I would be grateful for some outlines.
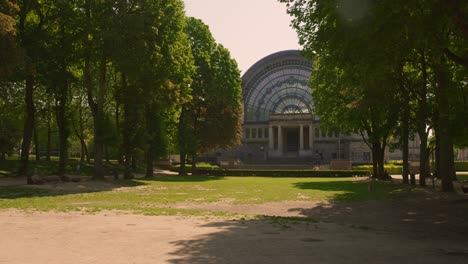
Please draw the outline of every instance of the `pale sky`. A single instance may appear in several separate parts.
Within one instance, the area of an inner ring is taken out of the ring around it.
[[[262,58],[275,52],[283,50],[296,49],[300,49],[296,32],[290,26],[291,17],[286,14],[286,8],[284,4],[280,3],[276,0],[184,0],[186,7],[186,14],[200,19],[209,26],[212,33],[217,42],[220,43],[230,50],[231,54],[236,60],[242,73],[245,73],[249,67]]]

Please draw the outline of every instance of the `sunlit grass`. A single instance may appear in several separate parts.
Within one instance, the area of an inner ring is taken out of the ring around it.
[[[295,201],[315,201],[319,202],[332,201],[358,201],[374,199],[388,199],[408,194],[409,188],[404,186],[388,182],[375,182],[374,191],[369,191],[369,183],[362,178],[279,178],[257,177],[187,177],[172,176],[149,180],[118,181],[113,183],[108,183],[102,191],[74,193],[62,191],[53,191],[36,187],[22,186],[0,187],[0,208],[6,208],[29,209],[45,211],[51,210],[64,211],[74,210],[90,212],[105,210],[126,210],[142,214],[161,215],[176,215],[229,214],[222,212],[218,213],[172,208],[176,203],[209,203],[222,201],[237,204],[256,204],[270,202]]]

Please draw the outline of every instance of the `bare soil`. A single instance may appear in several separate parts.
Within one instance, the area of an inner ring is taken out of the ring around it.
[[[442,194],[426,193],[416,198],[380,201],[325,203],[297,201],[251,205],[237,205],[228,200],[208,204],[180,203],[171,207],[278,216],[293,216],[311,219],[315,221],[287,221],[282,218],[233,219],[224,217],[165,216],[145,216],[113,211],[95,214],[46,212],[25,212],[14,210],[0,211],[0,264],[45,263],[49,264],[78,263],[224,263],[409,263],[468,263],[468,198],[452,194]],[[69,191],[91,188],[111,188],[105,184],[89,186],[85,183],[66,183],[57,185],[47,184],[38,188],[64,188]],[[123,188],[116,191],[127,191]]]

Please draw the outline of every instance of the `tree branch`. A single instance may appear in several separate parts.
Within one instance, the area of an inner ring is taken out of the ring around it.
[[[444,51],[447,57],[454,62],[463,66],[466,68],[468,68],[468,58],[463,58],[450,51],[449,48],[445,48]]]

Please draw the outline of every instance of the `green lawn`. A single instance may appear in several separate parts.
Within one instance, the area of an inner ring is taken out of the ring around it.
[[[412,188],[388,182],[375,182],[375,191],[368,192],[368,183],[359,178],[279,178],[257,177],[189,177],[169,176],[151,180],[118,181],[114,183],[100,184],[102,188],[98,191],[74,193],[62,191],[52,191],[36,187],[19,186],[13,187],[0,187],[0,208],[9,208],[47,210],[83,210],[88,211],[111,210],[130,210],[138,213],[158,215],[177,214],[206,214],[206,212],[192,210],[170,209],[171,205],[180,202],[207,203],[226,200],[236,204],[252,204],[268,202],[291,201],[354,201],[374,199],[387,199],[409,194]]]

